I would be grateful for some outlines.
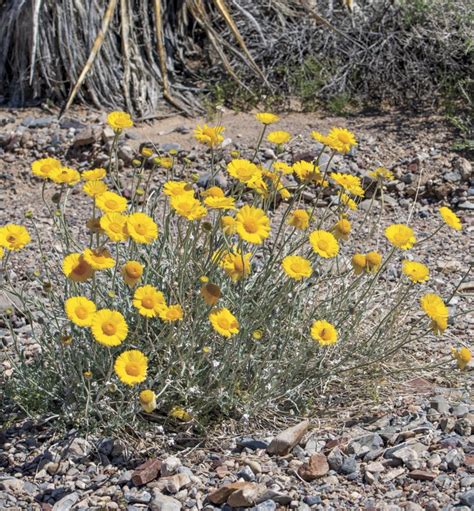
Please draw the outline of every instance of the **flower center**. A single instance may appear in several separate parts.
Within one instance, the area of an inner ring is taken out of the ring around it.
[[[242,259],[243,258],[239,256],[234,259],[234,266],[235,270],[239,272],[239,273],[243,273],[244,269],[244,263]]]
[[[116,233],[120,233],[122,230],[122,228],[120,224],[116,223],[111,223],[109,227],[112,232]]]
[[[302,271],[302,267],[300,263],[298,262],[293,262],[290,266],[291,270],[296,273],[300,273]]]
[[[133,268],[127,268],[126,271],[127,275],[131,278],[138,278],[140,275],[139,269],[131,267]]]
[[[80,319],[85,319],[87,316],[87,310],[82,306],[77,306],[75,310],[76,316]]]
[[[139,224],[135,225],[135,230],[138,234],[143,235],[146,233],[146,227],[142,224]]]
[[[16,237],[14,235],[10,235],[7,237],[7,241],[10,243],[12,243],[16,241]]]
[[[73,273],[77,275],[84,275],[88,270],[88,264],[84,261],[80,261],[77,266],[74,268]]]
[[[129,363],[126,364],[125,370],[128,375],[133,376],[138,376],[140,373],[140,368],[137,364],[129,362]]]
[[[154,305],[154,301],[153,298],[149,297],[146,297],[142,299],[142,306],[147,309],[153,309]]]
[[[102,325],[102,327],[103,333],[110,336],[115,334],[117,330],[116,325],[111,322],[107,322]]]
[[[325,328],[324,328],[320,331],[320,335],[323,340],[330,340],[331,336],[331,333],[329,329]]]
[[[224,330],[229,330],[231,326],[231,325],[228,319],[226,318],[219,318],[218,321],[218,325]]]
[[[116,209],[118,205],[116,200],[112,199],[107,199],[105,203],[105,206],[110,209]]]
[[[246,231],[250,233],[256,233],[258,230],[258,224],[255,219],[251,218],[248,218],[244,220],[243,224]]]
[[[329,246],[327,241],[322,239],[318,241],[318,246],[321,250],[325,251],[327,250]]]

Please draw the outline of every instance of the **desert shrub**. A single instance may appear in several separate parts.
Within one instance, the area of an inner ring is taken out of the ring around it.
[[[14,351],[8,354],[14,371],[5,379],[7,395],[29,413],[52,412],[83,426],[107,428],[117,424],[133,424],[140,417],[163,415],[203,423],[226,416],[253,415],[265,409],[302,413],[309,411],[318,390],[335,379],[341,384],[390,370],[401,347],[447,329],[448,310],[442,298],[429,291],[430,272],[417,248],[424,243],[407,224],[383,225],[383,212],[358,211],[358,203],[368,190],[383,201],[385,183],[394,177],[386,168],[372,169],[370,186],[363,188],[359,177],[329,170],[335,154],[347,154],[358,142],[347,129],[333,128],[328,135],[312,132],[319,155],[312,161],[285,162],[293,137],[285,131],[269,131],[279,117],[267,113],[256,115],[263,127],[254,147],[240,154],[222,149],[224,127],[197,126],[195,136],[208,150],[209,176],[205,187],[195,185],[189,161],[171,155],[157,155],[146,145],[136,157],[130,198],[120,195],[123,185],[117,157],[119,137],[133,123],[127,114],[114,112],[108,119],[115,132],[109,168],[78,172],[51,158],[35,161],[31,168],[44,190],[54,188],[53,202],[42,195],[53,220],[54,244],[45,244],[34,214],[27,213],[27,227],[8,223],[1,228],[3,289],[16,299],[41,350],[35,357],[28,359],[13,327]],[[27,283],[20,286],[9,270],[19,251],[29,243],[36,243],[39,258],[26,267]],[[73,187],[81,187],[90,202],[90,218],[76,228],[70,212],[74,205]],[[444,227],[461,231],[460,221],[449,208],[443,207],[431,237]],[[260,146],[271,144],[277,156],[268,167],[259,162]],[[471,356],[466,347],[452,352],[463,368]],[[393,285],[385,278],[389,267],[401,272]],[[328,206],[320,200],[328,189],[335,193]],[[164,186],[155,184],[156,175],[166,175]],[[310,191],[315,194],[309,206],[302,198]],[[217,186],[227,174],[227,189]],[[60,258],[55,257],[52,246],[60,247]],[[8,313],[3,320],[11,325]]]

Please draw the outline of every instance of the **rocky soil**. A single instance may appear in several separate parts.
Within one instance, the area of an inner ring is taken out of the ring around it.
[[[452,374],[440,376],[422,371],[407,376],[393,388],[390,382],[381,383],[381,396],[349,412],[345,401],[321,399],[321,415],[286,432],[280,423],[264,427],[238,424],[239,434],[222,433],[206,440],[197,438],[191,446],[182,445],[179,434],[155,425],[137,441],[86,437],[77,432],[57,433],[54,417],[27,422],[3,413],[0,437],[0,509],[39,509],[61,511],[80,509],[136,511],[142,509],[165,511],[244,508],[261,511],[287,508],[301,510],[452,510],[467,511],[474,508],[474,407],[472,403],[473,367],[461,374],[452,366]],[[463,236],[446,229],[425,246],[424,260],[434,271],[432,286],[446,295],[455,288],[473,262],[474,182],[471,162],[451,150],[451,133],[436,116],[377,115],[345,119],[292,113],[283,116],[278,127],[303,136],[294,139],[287,157],[289,162],[310,158],[316,147],[308,142],[313,128],[323,132],[335,125],[352,128],[361,143],[346,161],[335,159],[333,168],[349,170],[363,178],[379,164],[391,169],[397,177],[385,199],[387,221],[404,221],[412,214],[412,224],[421,238],[432,232],[437,207],[444,202],[457,211],[464,224]],[[53,156],[80,170],[105,165],[112,134],[104,125],[105,114],[77,109],[58,122],[54,111],[0,111],[0,223],[24,221],[24,212],[31,209],[44,239],[55,249],[47,212],[42,203],[39,182],[31,176],[30,163],[37,158]],[[177,116],[166,120],[145,122],[130,130],[120,152],[123,177],[128,177],[140,143],[147,142],[160,154],[176,149],[180,161],[188,161],[186,175],[198,174],[201,184],[207,180],[206,160],[193,141],[192,129],[198,121]],[[440,355],[449,355],[450,346],[460,339],[468,345],[474,331],[474,319],[471,315],[474,280],[469,275],[449,304],[451,323],[446,335],[427,344],[410,346],[406,355],[429,364]],[[226,126],[226,148],[239,150],[255,142],[259,130],[251,114],[224,112],[221,123]],[[23,343],[26,357],[33,357],[39,348],[32,340],[24,316],[13,316],[13,324]],[[70,219],[79,230],[90,211],[80,191],[73,190]],[[24,272],[32,270],[38,255],[32,243],[14,262],[20,283]],[[12,339],[0,317],[0,342],[3,350],[10,349]],[[261,150],[262,161],[273,158],[271,148]],[[12,305],[0,294],[0,313]],[[0,354],[4,378],[12,369]],[[164,175],[157,173],[155,182],[164,181]],[[370,197],[360,205],[368,210]]]

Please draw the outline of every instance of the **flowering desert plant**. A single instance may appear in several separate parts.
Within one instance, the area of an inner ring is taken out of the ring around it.
[[[355,136],[346,129],[334,128],[327,135],[312,133],[321,148],[316,159],[288,164],[286,149],[292,138],[286,131],[266,131],[279,117],[266,113],[256,115],[263,128],[250,154],[225,154],[222,148],[224,126],[197,126],[194,137],[209,150],[209,186],[200,189],[175,154],[157,156],[147,147],[137,157],[129,199],[124,196],[117,164],[117,144],[124,129],[133,125],[129,115],[115,111],[107,120],[115,132],[109,167],[78,172],[49,157],[32,163],[33,174],[42,180],[43,192],[57,186],[54,203],[43,196],[52,216],[55,236],[62,250],[59,259],[47,249],[32,214],[28,214],[27,227],[11,224],[0,227],[4,287],[19,300],[41,352],[28,361],[12,327],[16,351],[11,358],[14,370],[7,383],[12,395],[27,411],[35,411],[31,396],[39,396],[43,409],[64,412],[78,422],[94,420],[106,427],[113,417],[125,423],[149,415],[165,414],[184,421],[205,421],[216,417],[255,412],[265,407],[304,412],[324,383],[369,373],[369,367],[385,368],[403,346],[430,335],[441,334],[449,327],[447,301],[430,290],[430,272],[417,248],[423,243],[408,224],[388,224],[376,240],[369,215],[358,213],[358,203],[366,193],[358,176],[331,171],[331,161],[337,153],[345,155],[357,144]],[[9,277],[9,265],[28,242],[37,244],[40,260],[27,269],[29,283],[40,283],[44,292],[39,300]],[[77,229],[70,223],[69,196],[72,186],[81,186],[91,216]],[[391,172],[381,167],[370,172],[372,195],[383,197],[385,182],[394,178]],[[440,209],[439,227],[462,228],[459,219],[447,206]],[[274,146],[277,158],[267,167],[258,160],[260,145],[267,142]],[[462,369],[471,359],[468,348],[453,349],[452,355]],[[401,276],[390,288],[385,277],[389,266],[398,269]],[[219,187],[217,177],[222,170],[229,176],[228,188]],[[330,204],[321,206],[320,197],[330,188],[334,193]],[[310,205],[302,199],[309,188],[316,193]],[[376,217],[375,232],[382,218]]]

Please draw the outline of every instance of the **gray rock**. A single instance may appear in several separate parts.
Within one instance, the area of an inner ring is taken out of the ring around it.
[[[430,403],[431,408],[442,414],[448,414],[450,411],[450,406],[446,399],[442,396],[437,396],[431,400]]]
[[[63,456],[67,457],[76,458],[82,458],[86,457],[90,454],[92,449],[92,445],[84,438],[77,437],[72,440],[72,442],[64,449]]]
[[[284,455],[288,454],[294,446],[298,444],[306,433],[309,427],[309,421],[305,420],[296,425],[285,430],[277,435],[271,442],[267,449],[268,454]]]
[[[469,408],[466,404],[462,403],[460,403],[454,407],[452,411],[453,415],[457,417],[457,418],[461,418],[468,414],[469,412]]]
[[[140,491],[134,488],[129,491],[124,491],[124,497],[127,502],[132,504],[135,503],[146,504],[150,502],[152,498],[151,494],[147,491]]]
[[[319,496],[305,496],[303,500],[308,506],[312,506],[321,504],[321,497]]]
[[[277,506],[276,507],[276,503],[272,500],[266,500],[250,508],[253,511],[275,511]]]
[[[339,472],[344,462],[344,456],[342,452],[339,447],[334,447],[331,451],[327,457],[327,460],[329,465],[331,469],[337,471],[335,472]]]
[[[449,469],[452,470],[456,470],[463,464],[464,460],[464,454],[461,450],[455,449],[449,450],[445,458],[445,462],[446,462]]]
[[[357,464],[355,456],[350,456],[345,458],[343,463],[340,469],[340,472],[346,475],[352,474],[356,472],[357,470]]]
[[[152,499],[149,504],[151,511],[180,511],[183,505],[176,499],[172,497],[164,495],[155,488],[153,491]]]
[[[79,501],[80,497],[78,493],[74,492],[65,496],[60,500],[53,505],[52,511],[68,511]]]
[[[472,432],[472,425],[470,420],[468,416],[472,414],[469,414],[464,417],[456,421],[455,424],[454,428],[455,432],[462,436],[470,436]]]
[[[20,479],[12,477],[8,477],[0,481],[0,490],[10,492],[21,492],[23,489],[24,482]]]
[[[376,433],[372,433],[370,434],[361,436],[351,440],[347,447],[348,454],[354,454],[358,458],[362,457],[372,450],[379,449],[384,446],[384,443],[382,437]]]
[[[163,143],[165,144],[160,144],[160,150],[164,152],[175,151],[181,151],[182,148],[180,144],[176,143]]]
[[[252,482],[256,480],[255,474],[249,466],[245,465],[236,474],[238,478],[242,478],[246,481]]]
[[[464,201],[466,202],[458,203],[458,208],[461,209],[470,210],[474,210],[474,202],[468,201]]]
[[[406,464],[411,461],[417,460],[418,458],[418,452],[410,447],[404,447],[394,452],[392,458],[401,460],[404,464]]]
[[[207,172],[200,175],[196,183],[199,187],[207,189],[208,188],[216,185],[222,188],[222,189],[226,190],[228,186],[228,182],[224,174],[220,172],[213,178],[211,172]]]
[[[34,129],[41,128],[45,128],[50,126],[56,121],[56,117],[48,117],[38,118],[36,119],[30,116],[29,116],[22,120],[21,125],[30,128]]]
[[[170,476],[176,473],[177,469],[181,466],[181,462],[178,458],[174,456],[170,456],[163,461],[161,467],[161,476],[163,477]]]
[[[247,448],[253,450],[261,449],[265,449],[268,447],[268,443],[262,440],[251,438],[253,437],[244,437],[237,440],[237,446],[241,449]]]
[[[455,171],[451,171],[443,175],[443,177],[446,181],[453,182],[460,182],[461,180],[461,175],[459,172]]]

